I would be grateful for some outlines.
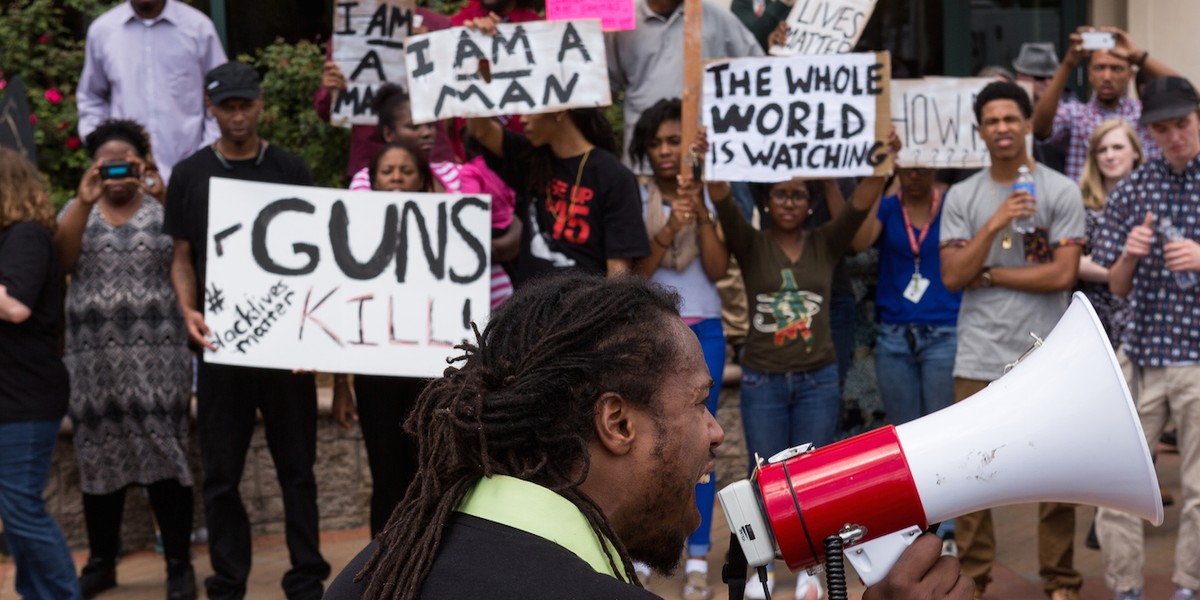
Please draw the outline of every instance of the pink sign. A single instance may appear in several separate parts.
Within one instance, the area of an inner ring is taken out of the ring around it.
[[[600,19],[603,31],[631,30],[636,28],[634,0],[546,0],[546,16],[548,20]]]

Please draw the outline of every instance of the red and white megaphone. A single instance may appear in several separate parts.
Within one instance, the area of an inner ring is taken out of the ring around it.
[[[906,547],[929,525],[986,508],[1015,503],[1050,501],[1093,505],[1125,511],[1160,525],[1164,516],[1157,479],[1140,422],[1111,346],[1091,305],[1081,293],[1075,293],[1073,302],[1046,340],[1026,354],[1012,370],[974,396],[938,412],[897,427],[888,426],[813,451],[807,446],[789,449],[759,463],[752,479],[739,481],[721,490],[718,497],[751,567],[760,567],[780,556],[792,571],[814,567],[825,560],[825,541],[836,536],[844,543],[845,555],[867,586],[882,580]]]

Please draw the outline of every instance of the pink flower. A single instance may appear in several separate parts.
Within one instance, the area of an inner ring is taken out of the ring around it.
[[[66,140],[65,144],[67,148],[73,151],[77,150],[82,146],[80,138],[76,137],[71,137]]]
[[[7,84],[6,80],[2,79],[0,79],[0,90],[6,89],[7,85]]]
[[[36,125],[37,121],[37,119],[36,115],[32,114],[31,113],[29,118],[31,123]]]
[[[43,35],[39,36],[37,40],[39,44],[45,44],[49,42],[50,41],[50,37],[46,34],[41,34]]]
[[[45,91],[44,95],[45,99],[53,105],[57,105],[62,101],[63,97],[61,93],[55,88],[50,88]]]

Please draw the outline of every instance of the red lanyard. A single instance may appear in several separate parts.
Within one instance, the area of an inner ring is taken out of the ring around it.
[[[920,248],[927,236],[936,217],[940,200],[940,194],[936,188],[933,192],[933,197],[930,212],[927,221],[919,233],[919,238],[914,236],[911,220],[901,194],[898,194],[905,226],[905,230],[910,242],[910,246],[915,258],[919,259],[920,252]]]

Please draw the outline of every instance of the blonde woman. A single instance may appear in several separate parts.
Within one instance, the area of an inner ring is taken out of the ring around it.
[[[1145,157],[1136,131],[1126,120],[1113,119],[1101,123],[1093,132],[1090,138],[1087,157],[1081,176],[1081,189],[1086,210],[1086,227],[1088,242],[1085,246],[1079,269],[1079,290],[1084,292],[1092,303],[1115,349],[1119,346],[1121,332],[1127,320],[1127,306],[1124,300],[1113,295],[1108,288],[1108,270],[1092,261],[1090,256],[1097,223],[1105,208],[1109,192],[1135,169],[1143,164]]]

